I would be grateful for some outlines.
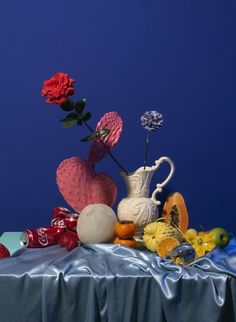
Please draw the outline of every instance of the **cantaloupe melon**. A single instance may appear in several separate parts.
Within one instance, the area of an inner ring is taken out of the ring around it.
[[[188,214],[187,208],[183,197],[179,192],[175,192],[173,193],[169,194],[165,201],[163,209],[162,216],[166,223],[172,224],[173,226],[177,226],[181,231],[181,232],[185,233],[188,228],[189,219]]]

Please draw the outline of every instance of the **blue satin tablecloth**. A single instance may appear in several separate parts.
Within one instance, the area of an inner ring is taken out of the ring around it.
[[[0,322],[68,322],[72,321],[87,322],[236,322],[236,239],[232,238],[229,245],[223,250],[215,250],[206,257],[197,260],[187,267],[181,267],[168,260],[163,260],[155,254],[146,251],[134,250],[118,245],[106,244],[86,245],[78,247],[69,253],[63,248],[56,246],[40,249],[21,249],[15,252],[12,257],[0,260]]]

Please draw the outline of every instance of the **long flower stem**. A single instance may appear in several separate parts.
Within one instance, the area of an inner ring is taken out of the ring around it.
[[[144,159],[144,169],[145,171],[147,160],[148,151],[150,139],[150,132],[149,130],[147,136],[146,141],[146,145]]]
[[[123,167],[117,160],[113,155],[110,150],[107,146],[103,141],[102,139],[97,136],[98,137],[96,137],[99,141],[104,147],[107,151],[110,156],[120,169],[128,175],[128,173]],[[91,133],[94,133],[94,130],[90,127],[86,121],[82,122],[84,123],[87,128],[88,128]]]

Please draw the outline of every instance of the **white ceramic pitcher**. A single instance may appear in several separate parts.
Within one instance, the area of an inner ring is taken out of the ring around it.
[[[135,238],[138,239],[142,238],[143,229],[147,224],[156,220],[159,214],[158,205],[160,205],[160,201],[158,201],[156,197],[158,193],[162,192],[162,188],[167,185],[173,176],[175,169],[173,161],[168,157],[162,157],[155,161],[155,165],[150,167],[145,166],[145,171],[143,166],[139,168],[134,172],[127,175],[123,172],[121,174],[125,182],[127,189],[127,197],[122,199],[118,205],[117,215],[119,220],[122,221],[126,220],[133,221],[137,226],[137,232]],[[149,198],[150,183],[155,172],[163,162],[167,162],[170,166],[170,171],[167,177],[163,182],[156,185],[156,189],[155,189],[152,194]]]

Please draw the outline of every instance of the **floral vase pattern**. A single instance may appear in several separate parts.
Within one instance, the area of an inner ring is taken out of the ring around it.
[[[137,239],[142,239],[142,235],[144,227],[149,223],[154,221],[158,218],[159,212],[158,205],[159,207],[160,203],[156,198],[157,193],[162,192],[162,188],[167,185],[173,176],[175,169],[173,161],[168,157],[162,157],[155,161],[155,165],[150,167],[140,167],[134,172],[127,175],[122,172],[121,175],[125,182],[127,189],[127,197],[123,198],[118,205],[118,211],[117,209],[118,219],[121,221],[127,220],[132,221],[137,225],[137,231],[135,237]],[[156,189],[152,193],[151,197],[149,197],[150,188],[150,184],[153,176],[155,172],[163,162],[167,162],[170,166],[170,171],[167,177],[163,182],[156,185]]]

